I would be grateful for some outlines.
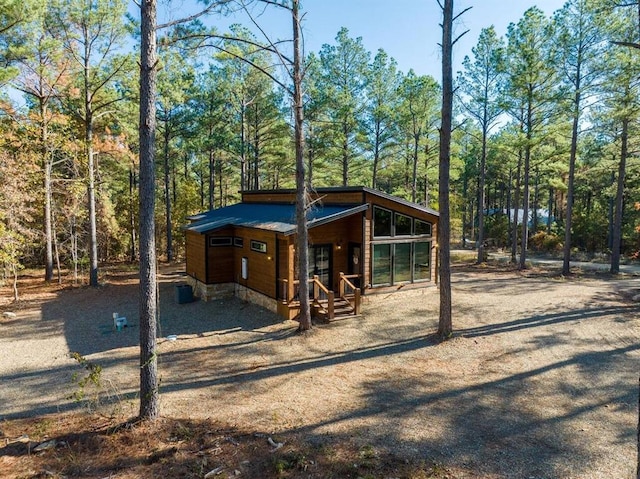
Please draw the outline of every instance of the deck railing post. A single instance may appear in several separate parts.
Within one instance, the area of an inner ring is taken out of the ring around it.
[[[339,293],[339,296],[343,298],[344,298],[345,294],[345,282],[344,273],[340,271]]]
[[[333,320],[335,316],[334,303],[334,293],[331,289],[328,294],[328,312],[329,320]]]
[[[313,296],[315,300],[319,300],[320,296],[319,287],[319,276],[314,274],[313,279]]]
[[[360,313],[361,299],[361,293],[360,288],[356,288],[354,292],[354,313],[355,315],[359,315]]]

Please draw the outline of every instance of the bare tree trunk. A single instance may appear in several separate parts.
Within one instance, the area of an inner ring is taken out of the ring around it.
[[[52,173],[52,160],[48,145],[48,131],[46,118],[47,114],[47,104],[44,98],[39,98],[40,109],[41,135],[43,160],[44,186],[44,224],[45,246],[45,281],[50,282],[53,278],[53,259],[52,216],[52,187],[51,183]]]
[[[462,196],[463,200],[462,205],[462,247],[466,249],[466,233],[468,218],[468,203],[467,199],[468,189],[468,178],[465,173],[463,180],[463,189]]]
[[[17,302],[19,300],[18,281],[18,269],[14,261],[11,265],[13,279],[12,283],[13,297],[14,302]]]
[[[482,136],[482,143],[481,160],[478,190],[479,188],[478,215],[478,248],[477,263],[480,264],[485,261],[484,234],[484,216],[486,199],[485,198],[486,161],[487,151],[487,114],[486,107],[485,105]]]
[[[532,213],[532,230],[534,235],[538,229],[538,215],[539,203],[538,205],[539,199],[539,170],[536,166],[535,172],[534,191],[534,195]]]
[[[308,164],[307,169],[308,167],[306,178],[308,187],[311,187],[313,180],[313,166],[315,154],[312,141],[308,147]],[[314,134],[313,129],[313,125],[312,122],[309,126],[309,138],[312,139]]]
[[[299,287],[300,305],[299,328],[301,332],[312,328],[309,302],[308,265],[309,254],[308,247],[307,212],[307,194],[305,176],[304,147],[304,108],[302,88],[302,59],[300,33],[299,0],[292,0],[293,39],[294,43],[294,59],[293,72],[294,94],[295,140],[296,162],[296,211]]]
[[[450,166],[450,150],[452,123],[453,82],[452,65],[452,37],[454,0],[444,0],[442,30],[442,114],[440,133],[439,174],[439,200],[440,216],[438,225],[440,296],[439,324],[437,334],[442,340],[450,337],[452,333],[452,305],[450,259],[450,225],[449,188]]]
[[[424,180],[424,206],[429,207],[430,198],[429,181],[428,170],[429,152],[428,139],[425,146],[425,160],[424,165],[425,169]]]
[[[412,168],[412,179],[411,184],[412,202],[416,203],[417,189],[417,169],[418,163],[419,141],[419,135],[415,135],[414,138],[413,163]]]
[[[640,378],[639,381],[639,390],[638,388],[639,394],[638,409],[639,413],[638,415],[637,438],[637,462],[636,475],[637,479],[640,479]],[[639,2],[639,9],[640,7],[640,0]]]
[[[71,239],[70,237],[71,245],[71,251],[73,267],[73,276],[74,284],[78,284],[78,239],[77,234],[76,219],[74,215],[71,221]]]
[[[210,211],[214,208],[215,192],[215,157],[213,151],[209,151],[208,181],[208,207]]]
[[[52,209],[51,219],[52,223],[52,232],[53,252],[55,260],[57,271],[57,275],[58,283],[60,284],[62,283],[60,257],[58,248],[57,233],[56,227],[55,216]]]
[[[89,246],[90,268],[90,277],[89,284],[94,287],[98,286],[98,269],[97,246],[97,225],[96,210],[95,187],[95,174],[94,153],[92,144],[93,130],[92,120],[87,120],[87,129],[86,133],[88,168],[88,198],[89,220]]]
[[[550,187],[548,193],[549,197],[547,207],[548,214],[547,215],[547,219],[546,230],[547,234],[551,234],[552,219],[553,209],[553,201],[554,191],[553,187]]]
[[[618,171],[617,188],[615,204],[613,235],[611,261],[610,270],[611,274],[618,274],[620,270],[621,242],[624,191],[626,162],[628,154],[628,140],[629,118],[624,118],[622,123],[621,142],[621,151]]]
[[[506,201],[507,223],[507,235],[506,239],[507,243],[504,245],[507,246],[509,239],[509,234],[511,231],[511,210],[512,184],[512,171],[513,170],[509,169],[508,186],[506,196]]]
[[[163,139],[163,161],[165,204],[166,236],[166,260],[170,263],[173,259],[173,249],[172,226],[172,213],[170,189],[170,176],[169,153],[171,114],[170,112],[165,111],[165,125]]]
[[[512,234],[511,257],[511,263],[515,264],[516,260],[518,239],[518,214],[520,203],[520,187],[523,155],[521,149],[518,153],[518,161],[516,173],[516,185],[513,204],[514,216]]]
[[[131,167],[129,174],[129,217],[130,239],[131,245],[130,254],[130,258],[131,262],[135,262],[137,258],[137,249],[136,245],[137,241],[135,217],[134,208],[134,194],[136,186],[135,170]]]
[[[574,199],[574,189],[575,167],[577,155],[577,148],[579,124],[580,108],[581,95],[580,90],[580,64],[576,65],[578,69],[576,90],[574,98],[574,107],[572,129],[572,137],[571,141],[568,178],[567,205],[565,224],[565,235],[563,253],[563,274],[567,276],[570,272],[570,262],[572,235],[571,231],[572,225],[572,215]]]
[[[527,135],[527,143],[525,151],[523,178],[524,183],[523,192],[523,215],[522,230],[521,247],[518,270],[526,269],[526,258],[528,238],[528,227],[529,205],[529,198],[530,194],[529,190],[530,172],[531,149],[530,140],[531,139],[530,132],[530,120],[528,120],[529,123]]]
[[[89,284],[94,287],[98,286],[97,232],[96,204],[95,193],[95,170],[93,144],[93,115],[92,98],[89,89],[90,74],[89,55],[89,51],[91,43],[89,38],[85,38],[84,41],[84,99],[85,115],[84,119],[85,123],[85,143],[87,162],[88,183],[87,187],[88,197],[89,233],[89,247],[90,269]]]
[[[372,178],[372,188],[376,190],[377,184],[377,178],[380,159],[380,121],[376,121],[375,128],[375,137],[374,152]]]
[[[245,133],[246,113],[246,104],[244,98],[242,98],[241,113],[241,133],[240,137],[241,141],[241,166],[240,170],[241,176],[241,191],[245,191],[248,187],[247,171],[246,148],[246,137]]]
[[[345,121],[343,124],[343,133],[342,156],[342,186],[347,186],[349,178],[349,167],[348,134],[348,127]]]
[[[260,136],[258,116],[259,116],[258,106],[257,103],[253,106],[255,107],[254,117],[253,152],[254,174],[253,187],[256,191],[260,189],[260,180],[259,176],[260,164]]]
[[[140,195],[139,205],[140,209],[140,300],[140,403],[139,418],[153,420],[159,416],[159,399],[157,365],[156,323],[157,313],[155,228],[154,210],[155,206],[155,177],[154,158],[156,119],[156,69],[157,65],[156,54],[156,0],[143,0],[141,6],[141,46],[140,69]]]

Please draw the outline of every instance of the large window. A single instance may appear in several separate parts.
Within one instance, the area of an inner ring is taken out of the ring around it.
[[[379,286],[428,280],[431,278],[430,267],[431,242],[426,241],[410,242],[384,243],[377,243],[373,245],[373,271],[372,286]]]
[[[373,206],[372,275],[372,286],[380,286],[431,280],[431,243],[432,227],[431,223],[396,211],[392,211],[378,206]]]
[[[416,242],[414,245],[414,281],[426,280],[430,279],[430,256],[431,242]]]
[[[432,226],[430,223],[415,219],[414,235],[422,236],[431,235],[432,233]]]
[[[395,236],[410,236],[412,233],[412,218],[408,216],[397,213],[395,213]]]
[[[373,285],[384,285],[391,284],[391,244],[375,244],[373,247],[373,277],[372,279]]]
[[[392,212],[378,207],[374,207],[373,211],[374,221],[374,237],[390,237],[392,234]]]
[[[412,281],[411,255],[412,243],[398,243],[394,245],[393,268],[394,273],[393,278],[393,283],[408,282]]]

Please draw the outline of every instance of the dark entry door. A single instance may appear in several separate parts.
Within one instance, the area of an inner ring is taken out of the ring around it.
[[[362,266],[361,243],[349,243],[348,260],[349,261],[348,268],[348,274],[351,275],[359,274],[358,278],[353,279],[352,282],[356,287],[360,287],[360,280],[362,273]]]
[[[309,273],[311,277],[317,274],[321,283],[330,290],[333,290],[332,281],[332,246],[330,245],[314,245],[310,247],[309,254]]]

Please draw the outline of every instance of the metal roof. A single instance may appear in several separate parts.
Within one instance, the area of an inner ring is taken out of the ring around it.
[[[288,235],[296,233],[295,205],[291,204],[256,203],[239,203],[234,205],[213,210],[189,217],[194,222],[183,227],[186,231],[193,231],[201,234],[229,226],[239,226],[267,230]],[[364,211],[369,208],[367,203],[362,205],[314,205],[308,213],[308,228],[312,228]]]

